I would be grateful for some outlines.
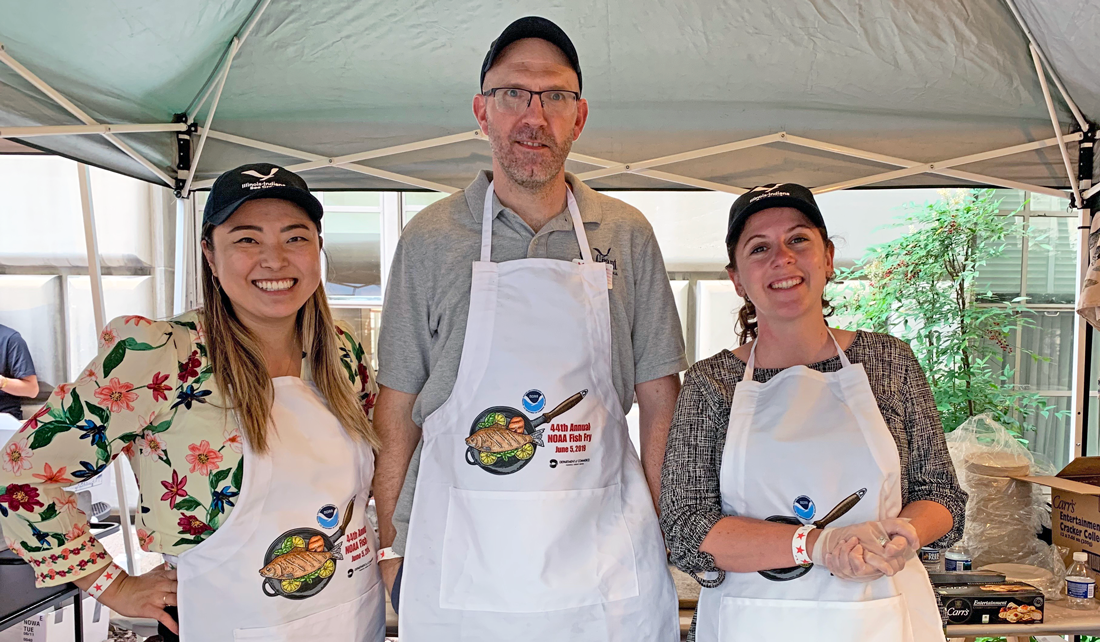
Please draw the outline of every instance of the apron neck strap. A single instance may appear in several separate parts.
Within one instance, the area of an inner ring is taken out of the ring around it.
[[[482,226],[481,253],[481,262],[487,262],[491,260],[492,226],[494,218],[493,204],[494,190],[493,182],[490,182],[485,197]],[[571,220],[578,242],[582,259],[586,264],[593,261],[577,203],[571,189],[567,186],[567,204]]]
[[[745,371],[743,376],[742,381],[752,381],[755,369],[755,354],[758,341],[754,341],[750,351],[749,359],[746,363]],[[851,366],[851,363],[830,329],[826,329],[835,347],[843,368]]]

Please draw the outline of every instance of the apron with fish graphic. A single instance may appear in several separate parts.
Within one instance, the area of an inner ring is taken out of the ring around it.
[[[788,367],[766,383],[754,382],[755,344],[734,395],[720,472],[723,513],[761,519],[796,516],[805,524],[827,515],[834,506],[848,505],[852,507],[831,523],[832,527],[896,517],[902,508],[898,448],[879,410],[863,365],[851,363],[833,338],[843,367],[836,373],[821,373],[805,366]],[[724,582],[716,588],[704,588],[700,595],[696,628],[696,642],[784,642],[808,636],[830,642],[944,642],[937,603],[927,573],[916,556],[896,575],[864,583],[835,578],[823,565],[815,565],[803,574],[791,569],[768,574],[791,578],[781,582],[758,573],[726,573]]]
[[[375,534],[365,515],[375,461],[370,447],[349,437],[313,384],[296,377],[273,378],[274,396],[269,451],[262,455],[252,452],[244,439],[244,480],[233,511],[209,539],[180,555],[177,561],[180,637],[182,642],[277,641],[382,642],[385,632],[384,590],[375,560],[376,548]],[[190,483],[211,484],[213,480],[192,473]]]
[[[473,267],[469,317],[457,380],[449,399],[424,421],[422,454],[402,575],[399,627],[402,642],[523,640],[527,642],[671,642],[679,640],[677,598],[667,566],[663,539],[638,455],[629,440],[626,419],[612,381],[608,275],[605,264],[593,262],[575,198],[568,193],[569,210],[583,260],[578,262],[534,258],[492,263],[493,187],[485,195],[481,258]]]

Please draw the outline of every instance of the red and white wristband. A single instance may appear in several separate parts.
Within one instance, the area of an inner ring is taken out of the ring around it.
[[[387,547],[378,551],[377,556],[377,560],[380,562],[385,560],[392,559],[402,558],[404,555],[397,554],[391,547]]]
[[[112,562],[87,591],[88,594],[97,600],[122,574],[124,570]]]
[[[792,552],[796,566],[807,566],[812,564],[810,553],[807,545],[808,533],[816,528],[813,524],[800,526],[796,531],[792,539]]]

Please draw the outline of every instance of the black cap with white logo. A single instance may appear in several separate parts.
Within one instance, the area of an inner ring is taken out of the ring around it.
[[[755,187],[739,197],[731,207],[728,223],[726,239],[726,246],[739,237],[749,217],[754,214],[765,209],[791,207],[803,212],[815,227],[825,228],[824,220],[811,191],[805,187],[794,183],[772,184]]]
[[[313,221],[319,224],[323,214],[323,207],[319,200],[311,194],[305,181],[298,175],[284,168],[268,163],[257,163],[244,165],[223,173],[212,186],[203,214],[203,224],[221,225],[244,203],[251,200],[265,198],[282,199],[293,203],[304,209]]]
[[[560,49],[564,54],[577,75],[578,81],[578,90],[583,89],[582,78],[577,51],[567,34],[557,25],[548,19],[536,16],[528,16],[518,19],[510,24],[492,44],[484,59],[481,71],[480,82],[483,90],[485,76],[503,50],[513,43],[521,39],[534,38],[545,40]]]

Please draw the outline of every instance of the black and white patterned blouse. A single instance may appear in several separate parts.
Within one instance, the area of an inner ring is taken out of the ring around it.
[[[745,363],[726,349],[714,356],[696,363],[687,371],[671,425],[664,460],[660,501],[660,521],[671,553],[670,560],[679,568],[694,575],[717,570],[712,556],[699,550],[704,538],[723,516],[720,493],[719,474],[734,390],[744,374]],[[903,505],[927,499],[947,507],[954,519],[953,529],[934,545],[946,548],[962,537],[967,494],[960,488],[945,442],[942,425],[929,384],[911,348],[904,342],[888,335],[859,331],[846,353],[851,362],[864,364],[874,396],[897,445],[901,463],[901,488]],[[836,372],[842,367],[838,356],[807,366],[820,372]],[[765,383],[782,370],[757,368],[753,380]]]

